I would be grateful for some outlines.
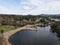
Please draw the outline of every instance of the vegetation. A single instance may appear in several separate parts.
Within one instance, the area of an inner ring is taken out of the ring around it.
[[[3,30],[4,30],[4,32],[15,29],[15,27],[11,26],[0,26],[0,31]]]
[[[39,23],[35,21],[37,20],[41,17],[39,16],[35,16],[29,15],[23,16],[25,15],[11,15],[3,14],[5,15],[1,14],[0,15],[0,30],[8,31],[11,30],[15,29],[15,28],[24,26],[28,24],[34,24]]]
[[[51,25],[51,29],[53,30],[50,31],[55,32],[56,32],[58,37],[60,37],[60,21],[59,21],[55,22],[55,23]]]
[[[29,15],[31,14],[27,15],[14,15],[4,14],[0,14],[0,30],[8,31],[9,30],[15,29],[15,28],[24,26],[30,24],[31,25],[32,24],[36,24],[40,23],[44,24],[48,24],[50,20],[49,17],[54,17],[52,16],[44,16],[44,14],[38,15]]]
[[[29,15],[25,16],[21,15],[0,15],[0,25],[7,25],[12,26],[16,26],[20,27],[31,23],[35,23],[33,22],[38,23],[34,21],[39,20],[40,16],[35,16]]]

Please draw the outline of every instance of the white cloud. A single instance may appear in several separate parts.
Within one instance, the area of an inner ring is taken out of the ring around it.
[[[59,6],[60,2],[60,1],[48,0],[28,0],[24,1],[24,0],[21,2],[20,3],[16,8],[15,6],[11,7],[11,8],[3,5],[1,6],[0,4],[0,13],[2,14],[6,13],[5,14],[9,13],[10,14],[39,14],[44,13],[53,14],[58,13],[56,14],[60,13],[60,4]],[[47,1],[47,2],[46,3],[46,1]]]
[[[59,14],[60,12],[60,4],[59,6],[60,2],[60,1],[54,1],[47,4],[47,10],[48,8],[47,13],[56,14],[54,13]]]
[[[1,14],[6,13],[11,11],[11,10],[3,6],[0,6],[0,12]]]
[[[60,2],[60,1],[53,1],[55,2],[51,2],[48,4],[52,10],[59,10],[60,8],[60,4],[59,6]]]
[[[29,2],[33,5],[38,6],[42,4],[43,4],[43,2],[39,0],[29,0]]]
[[[60,2],[60,1],[51,1],[48,3],[38,0],[28,0],[29,3],[25,2],[26,4],[36,6],[36,8],[31,10],[28,11],[30,12],[26,11],[26,13],[33,14],[37,14],[46,13],[51,14],[60,13],[60,4],[59,6]],[[39,4],[39,2],[40,2],[40,3]],[[30,6],[30,8],[31,8],[31,7]],[[26,7],[26,9],[27,9],[27,8]]]
[[[15,7],[11,8],[5,6],[1,6],[0,4],[0,14],[22,14],[22,12],[17,8],[13,8]]]

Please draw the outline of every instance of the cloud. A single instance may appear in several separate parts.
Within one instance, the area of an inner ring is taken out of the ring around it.
[[[9,8],[4,6],[0,6],[0,14],[22,14],[21,10],[20,12],[18,8]]]
[[[60,12],[60,4],[59,6],[60,2],[60,1],[54,1],[47,4],[47,10],[48,8],[47,13],[56,14],[54,13],[59,14]]]
[[[47,14],[55,14],[55,13],[59,13],[60,12],[60,6],[59,5],[60,4],[60,1],[56,1],[56,0],[54,1],[54,0],[50,0],[51,1],[47,0],[47,3],[46,0],[45,1],[44,0],[43,1],[42,0],[26,0],[24,3],[22,2],[22,4],[21,5],[24,5],[22,7],[24,7],[25,10],[25,13],[24,10],[23,11],[24,14],[41,14],[43,13],[46,14],[47,13]],[[26,8],[24,6],[28,5],[27,7],[30,5],[34,7],[34,9],[31,9],[31,7],[29,7],[29,9],[28,8]],[[30,8],[31,10],[29,10]],[[29,10],[29,11],[28,10]]]
[[[15,1],[15,3],[14,4],[12,3],[12,4],[9,4],[7,3],[7,1],[5,1],[6,4],[4,6],[3,4],[0,4],[0,12],[1,14],[41,14],[44,13],[44,14],[59,14],[60,13],[60,5],[59,4],[60,4],[60,1],[59,0],[57,1],[57,0],[20,0],[20,2],[19,3]],[[16,3],[17,5],[15,5]],[[3,2],[4,2],[4,1]],[[8,5],[7,4],[8,4]]]

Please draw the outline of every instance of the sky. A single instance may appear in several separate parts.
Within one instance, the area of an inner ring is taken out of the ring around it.
[[[0,0],[0,14],[34,14],[32,15],[41,14],[60,14],[60,0]]]

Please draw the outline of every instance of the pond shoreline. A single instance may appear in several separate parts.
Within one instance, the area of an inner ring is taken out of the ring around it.
[[[37,29],[33,26],[40,25],[42,24],[36,24],[34,25],[27,25],[23,27],[18,28],[14,30],[9,31],[4,33],[4,38],[6,39],[7,45],[12,45],[8,40],[10,36],[16,33],[17,32],[23,30],[21,29],[26,29],[35,30]]]

